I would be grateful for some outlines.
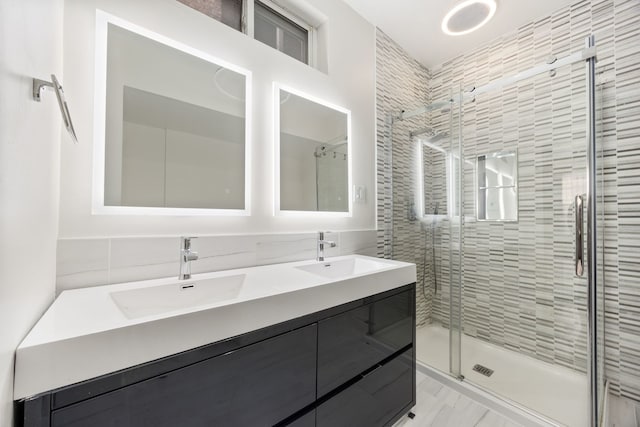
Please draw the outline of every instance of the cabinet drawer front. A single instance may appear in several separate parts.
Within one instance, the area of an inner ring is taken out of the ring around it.
[[[375,365],[412,342],[415,325],[413,292],[409,290],[321,321],[318,325],[318,397],[322,396]]]
[[[316,324],[305,327],[169,373],[88,400],[53,412],[52,426],[157,426],[271,426],[315,401],[316,348],[317,334]]]
[[[317,408],[317,427],[365,427],[386,426],[391,424],[403,410],[407,410],[415,401],[415,378],[413,354],[413,348],[405,352],[363,378],[359,381],[327,401]]]

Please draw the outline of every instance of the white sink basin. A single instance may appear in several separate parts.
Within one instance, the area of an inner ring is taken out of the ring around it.
[[[173,277],[63,291],[18,347],[15,362],[14,401],[28,397],[223,340],[416,282],[415,264],[356,255],[328,258],[325,262],[306,261],[251,267],[234,270],[197,274],[190,280],[181,281]]]
[[[186,280],[171,284],[120,291],[110,293],[111,298],[126,317],[131,319],[184,309],[217,303],[232,299],[237,298],[242,288],[246,274],[200,280]]]
[[[363,274],[373,273],[378,270],[389,268],[391,264],[371,259],[355,258],[347,259],[333,261],[321,262],[314,264],[295,267],[301,270],[329,279],[341,278]]]

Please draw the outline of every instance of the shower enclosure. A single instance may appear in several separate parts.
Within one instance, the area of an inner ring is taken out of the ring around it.
[[[544,64],[476,86],[470,81],[440,91],[437,101],[412,111],[387,116],[386,142],[392,154],[392,188],[410,188],[392,196],[391,257],[418,264],[417,310],[418,314],[417,357],[421,364],[448,374],[506,400],[537,417],[566,426],[598,426],[604,392],[603,351],[602,202],[602,163],[598,161],[598,103],[595,80],[595,47],[593,36],[586,39],[584,49],[560,58],[552,57]]]

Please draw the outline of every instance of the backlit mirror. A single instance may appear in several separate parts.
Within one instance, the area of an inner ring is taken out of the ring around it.
[[[477,157],[477,180],[478,184],[477,197],[478,221],[518,221],[517,153],[515,151],[508,152],[497,152]]]
[[[247,178],[247,94],[248,73],[161,36],[139,29],[106,22],[106,51],[104,147],[104,207],[133,207],[160,208],[159,212],[174,209],[223,210],[240,213],[246,211],[248,197],[246,188]]]
[[[350,210],[350,180],[349,176],[350,154],[350,115],[349,111],[289,90],[277,88],[278,131],[279,197],[279,211],[315,212],[348,214]]]

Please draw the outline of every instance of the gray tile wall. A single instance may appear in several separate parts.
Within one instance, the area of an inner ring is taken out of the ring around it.
[[[408,219],[413,214],[417,177],[415,170],[416,146],[411,143],[409,132],[424,127],[428,122],[427,116],[396,123],[393,128],[393,135],[390,134],[389,117],[400,113],[403,108],[409,111],[429,102],[428,83],[430,76],[429,71],[408,55],[384,33],[378,30],[377,35],[377,196],[378,222],[378,256],[416,263],[417,267],[417,307],[418,323],[423,324],[431,318],[431,288],[427,289],[426,299],[420,289],[423,279],[424,254],[422,250],[424,235],[419,221]]]
[[[179,271],[179,237],[133,237],[127,238],[63,239],[58,240],[57,259],[57,293],[70,289],[165,277],[177,276]],[[316,233],[296,233],[292,234],[220,236],[202,236],[192,241],[192,248],[199,253],[199,260],[192,262],[192,273],[200,273],[269,264],[314,259],[316,255]],[[332,232],[326,238],[337,242],[337,247],[325,249],[326,256],[357,254],[376,256],[376,230]]]
[[[636,0],[615,0],[613,12],[600,19],[609,27],[609,31],[603,31],[602,38],[607,40],[615,60],[609,67],[603,91],[605,159],[605,210],[606,214],[605,253],[606,330],[605,335],[607,356],[605,373],[612,382],[615,391],[620,391],[623,396],[640,400],[640,148],[640,31],[640,2]],[[606,9],[608,1],[602,3],[601,8]]]
[[[378,182],[390,186],[379,190],[379,223],[387,225],[378,242],[379,255],[390,256],[390,245],[396,249],[393,257],[408,260],[421,258],[420,228],[405,216],[406,201],[412,194],[415,160],[406,133],[428,123],[437,128],[448,127],[448,116],[437,113],[422,118],[424,122],[395,125],[392,145],[383,122],[386,112],[415,108],[417,101],[445,99],[453,85],[476,86],[544,62],[550,54],[561,57],[584,47],[584,37],[594,32],[598,46],[599,140],[604,168],[604,241],[606,374],[614,392],[640,401],[640,173],[640,3],[636,0],[584,0],[526,25],[481,48],[455,58],[428,72],[405,56],[385,34],[378,33]],[[584,371],[586,358],[586,305],[585,280],[571,275],[573,255],[571,198],[584,186],[584,65],[578,64],[559,70],[554,78],[542,77],[507,88],[499,94],[484,95],[463,108],[464,158],[472,162],[477,155],[502,149],[517,149],[519,154],[520,189],[520,221],[516,224],[481,223],[474,221],[474,197],[473,168],[467,165],[464,175],[465,232],[464,237],[464,329],[468,334],[547,361]],[[438,266],[442,292],[424,303],[426,320],[448,323],[448,272]],[[440,228],[442,266],[446,266],[447,228],[443,223]],[[427,89],[414,81],[426,75],[430,82]],[[427,259],[427,271],[433,263]]]

